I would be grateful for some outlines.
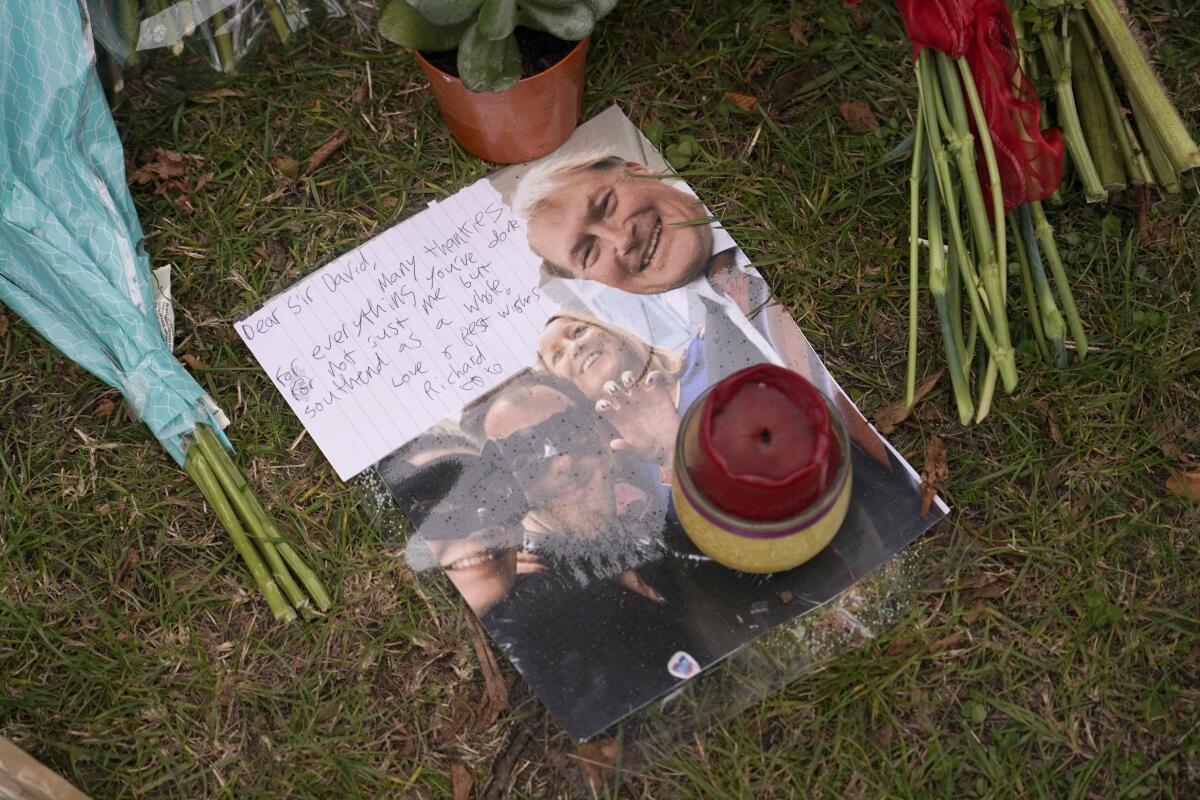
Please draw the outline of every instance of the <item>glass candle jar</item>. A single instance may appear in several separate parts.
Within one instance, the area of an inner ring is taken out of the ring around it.
[[[846,515],[851,491],[850,447],[847,432],[832,404],[808,381],[793,371],[763,363],[735,373],[706,390],[685,412],[676,438],[672,490],[677,515],[688,536],[703,553],[732,569],[754,573],[787,571],[812,558],[834,538]]]

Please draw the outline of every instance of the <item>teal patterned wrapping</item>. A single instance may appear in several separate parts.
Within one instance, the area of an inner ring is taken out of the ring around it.
[[[184,464],[186,438],[201,421],[212,426],[228,447],[206,394],[172,355],[154,314],[148,259],[141,245],[142,232],[126,183],[121,143],[94,69],[94,53],[87,15],[77,0],[0,0],[0,191],[0,300],[34,327],[61,352],[120,392],[179,465]]]

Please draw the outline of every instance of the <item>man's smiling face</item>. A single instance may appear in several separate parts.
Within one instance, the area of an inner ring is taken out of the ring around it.
[[[571,174],[540,203],[529,219],[528,236],[530,247],[540,256],[576,277],[594,280],[632,293],[649,294],[676,288],[690,282],[702,272],[712,252],[712,229],[706,224],[694,224],[705,216],[701,204],[692,196],[653,176],[645,166],[630,162],[623,167],[609,170],[581,169]]]

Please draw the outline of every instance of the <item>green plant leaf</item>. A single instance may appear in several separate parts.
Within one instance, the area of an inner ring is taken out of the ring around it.
[[[478,23],[481,33],[487,38],[494,41],[502,40],[512,34],[516,23],[516,0],[484,0],[479,12]]]
[[[578,41],[589,35],[593,28],[595,19],[591,9],[582,3],[575,3],[568,7],[556,8],[526,0],[522,0],[521,5],[525,15],[537,23],[540,28],[566,41]]]
[[[379,20],[379,32],[385,38],[400,45],[426,51],[439,51],[456,49],[468,23],[446,26],[434,25],[404,0],[392,0],[382,10]]]
[[[436,25],[450,25],[464,22],[470,19],[480,7],[482,0],[408,0],[409,4],[420,12],[427,20]]]
[[[692,135],[684,135],[675,143],[666,148],[664,155],[669,164],[676,170],[681,170],[691,165],[701,151],[698,140]]]
[[[477,92],[490,92],[503,91],[517,82],[521,74],[521,58],[515,38],[511,35],[500,41],[492,41],[482,34],[477,21],[470,25],[463,37],[458,50],[457,64],[460,78],[469,90]]]
[[[598,22],[614,9],[617,4],[618,0],[584,0],[593,13],[594,19]]]
[[[583,2],[583,0],[536,0],[538,5],[545,7],[560,9],[565,9]],[[528,4],[522,1],[522,5],[526,5]]]

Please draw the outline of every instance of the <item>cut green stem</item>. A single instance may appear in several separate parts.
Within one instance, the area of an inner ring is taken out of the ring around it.
[[[1018,208],[1008,215],[1009,230],[1015,246],[1015,250],[1021,275],[1023,294],[1036,346],[1041,357],[1046,363],[1052,363],[1052,356],[1046,339],[1037,292],[1034,285],[1025,239],[1022,235],[1019,220],[1020,213]]]
[[[918,313],[920,275],[919,252],[919,223],[920,185],[922,177],[922,158],[925,153],[923,105],[918,102],[914,133],[914,142],[912,162],[910,173],[909,288],[908,347],[906,370],[905,401],[907,406],[911,407],[915,400],[915,391],[918,327]]]
[[[236,60],[231,31],[225,30],[227,22],[224,10],[218,10],[213,15],[211,20],[221,71],[229,75],[236,71]]]
[[[1158,135],[1135,97],[1129,97],[1135,123],[1138,130],[1154,175],[1157,181],[1168,194],[1178,194],[1181,189],[1180,177],[1173,164],[1170,157],[1159,140]]]
[[[1140,142],[1122,108],[1120,100],[1086,14],[1077,14],[1072,17],[1072,24],[1076,33],[1076,38],[1083,50],[1090,66],[1090,70],[1100,90],[1109,124],[1131,182],[1135,184],[1154,183],[1154,177]]]
[[[1068,151],[1084,190],[1085,200],[1090,203],[1105,200],[1107,195],[1085,140],[1072,88],[1069,52],[1065,55],[1055,34],[1048,31],[1040,31],[1038,35],[1054,82],[1057,101],[1057,119]]]
[[[941,205],[933,162],[931,158],[926,170],[927,183],[926,224],[929,241],[929,285],[935,301],[951,380],[952,389],[961,425],[969,424],[973,413],[973,408],[961,354],[957,345],[962,333],[953,331],[951,315],[946,301],[947,271],[942,234]]]
[[[1049,348],[1048,357],[1059,367],[1067,366],[1067,353],[1065,347],[1065,336],[1066,328],[1049,282],[1046,276],[1029,206],[1024,204],[1014,212],[1021,224],[1012,219],[1012,233],[1025,255],[1022,259],[1022,267],[1028,269],[1037,300],[1036,306],[1030,308],[1030,317],[1039,318]]]
[[[927,129],[927,139],[930,149],[930,163],[935,172],[940,193],[940,201],[944,206],[951,236],[950,245],[953,255],[952,260],[958,264],[969,304],[980,335],[989,351],[996,350],[996,341],[983,305],[984,292],[970,252],[967,248],[959,214],[959,208],[954,185],[952,180],[948,156],[943,145],[938,115],[935,110],[940,102],[940,92],[937,74],[931,58],[926,57],[927,50],[923,50],[918,61],[918,95],[921,102],[928,103],[924,116]]]
[[[1127,160],[1132,168],[1132,151],[1127,141],[1122,149],[1116,133],[1125,131],[1119,120],[1115,125],[1110,121],[1103,92],[1082,38],[1076,34],[1063,44],[1070,49],[1072,56],[1072,82],[1086,144],[1091,154],[1105,191],[1112,195],[1125,189],[1127,181],[1123,158],[1125,152],[1130,151]]]
[[[970,222],[980,276],[988,301],[988,310],[994,341],[989,350],[996,361],[1006,390],[1014,391],[1018,381],[1014,354],[1011,346],[1005,309],[1004,281],[998,255],[1000,251],[993,233],[975,164],[974,137],[971,133],[960,78],[970,73],[955,68],[955,62],[943,53],[936,53],[938,71],[941,76],[940,87],[954,128],[945,134],[958,165],[958,174]],[[986,152],[991,143],[985,127],[981,139],[987,139],[987,144],[980,143]],[[999,212],[1002,224],[1003,205],[1001,196]],[[1002,240],[1004,231],[1002,226],[999,231]]]
[[[1086,0],[1087,9],[1121,76],[1126,90],[1145,113],[1145,118],[1153,128],[1175,170],[1181,173],[1200,166],[1200,151],[1174,105],[1171,101],[1131,29],[1132,20],[1126,20],[1113,0]]]
[[[1072,291],[1054,237],[1054,230],[1047,218],[1041,203],[1036,201],[1028,204],[1034,224],[1036,238],[1049,265],[1068,327],[1075,341],[1077,352],[1081,360],[1087,356],[1088,340],[1083,328]]]
[[[210,462],[216,465],[216,473],[230,493],[238,499],[238,512],[247,515],[248,527],[257,532],[257,540],[269,548],[275,559],[283,558],[277,563],[271,563],[272,569],[282,571],[286,574],[283,564],[287,565],[308,591],[308,598],[303,598],[306,604],[310,598],[322,612],[331,608],[331,600],[316,574],[302,559],[283,535],[275,521],[269,516],[250,487],[243,474],[217,439],[214,433],[205,426],[199,426],[197,438]]]
[[[286,43],[289,39],[292,32],[279,1],[281,0],[265,0],[271,24],[280,42]]]
[[[209,504],[219,518],[244,561],[276,620],[290,621],[295,619],[295,612],[284,597],[268,570],[255,546],[246,533],[200,448],[189,448],[185,463],[185,469],[201,490]]]

